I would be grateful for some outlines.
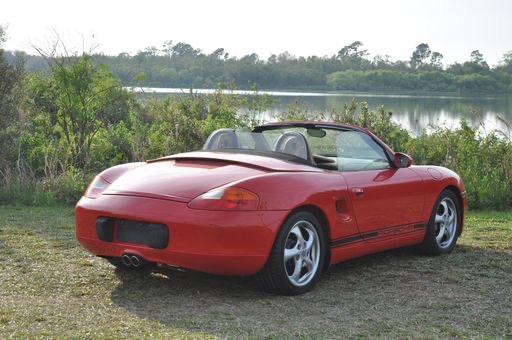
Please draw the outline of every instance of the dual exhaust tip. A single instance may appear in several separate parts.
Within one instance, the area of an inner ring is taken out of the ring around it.
[[[131,254],[124,254],[121,259],[123,264],[128,267],[131,266],[135,267],[136,268],[143,266],[146,262],[147,261],[143,258],[137,255]]]

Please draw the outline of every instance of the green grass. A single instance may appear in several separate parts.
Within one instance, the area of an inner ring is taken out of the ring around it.
[[[149,273],[121,273],[104,260],[89,255],[74,240],[73,209],[60,207],[38,208],[2,206],[0,210],[0,338],[53,337],[161,338],[232,337],[270,338],[295,337],[317,338],[350,337],[383,337],[387,338],[424,337],[511,338],[512,332],[512,212],[473,212],[467,217],[465,231],[453,253],[447,256],[429,257],[421,255],[412,249],[401,249],[365,257],[333,266],[323,277],[313,292],[297,297],[274,296],[261,292],[252,278],[228,278],[196,273],[162,269]]]

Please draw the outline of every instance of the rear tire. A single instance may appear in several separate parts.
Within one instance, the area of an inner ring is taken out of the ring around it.
[[[263,269],[258,273],[257,277],[259,282],[265,291],[273,293],[288,295],[296,295],[305,293],[313,289],[321,274],[324,262],[326,250],[326,242],[324,233],[317,218],[312,214],[305,211],[294,213],[286,220],[277,236],[268,259]]]
[[[451,252],[455,246],[460,232],[462,217],[460,203],[454,192],[450,190],[444,190],[437,199],[432,210],[425,237],[421,247],[424,252],[430,255],[434,255],[447,254]]]

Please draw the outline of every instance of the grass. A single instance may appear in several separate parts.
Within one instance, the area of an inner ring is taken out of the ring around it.
[[[162,269],[149,273],[121,273],[104,260],[89,255],[74,240],[73,209],[60,207],[38,208],[0,206],[0,338],[52,337],[163,338],[214,338],[219,337],[284,338],[383,337],[388,338],[423,337],[512,338],[512,212],[471,212],[467,218],[465,231],[452,255],[436,257],[422,256],[412,249],[401,249],[364,257],[334,266],[323,277],[313,292],[297,297],[274,296],[261,292],[252,278],[227,278],[191,272]]]

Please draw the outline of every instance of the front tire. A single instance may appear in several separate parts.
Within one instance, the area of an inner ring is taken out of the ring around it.
[[[314,215],[308,212],[303,211],[294,213],[286,220],[277,236],[266,264],[258,276],[259,281],[265,290],[269,292],[287,295],[293,295],[302,294],[309,291],[313,288],[321,274],[325,257],[325,236],[318,220]]]
[[[439,196],[434,206],[431,214],[424,241],[423,240],[422,247],[423,251],[431,255],[449,254],[452,251],[456,244],[460,231],[462,216],[460,204],[454,192],[450,190],[444,190]]]

